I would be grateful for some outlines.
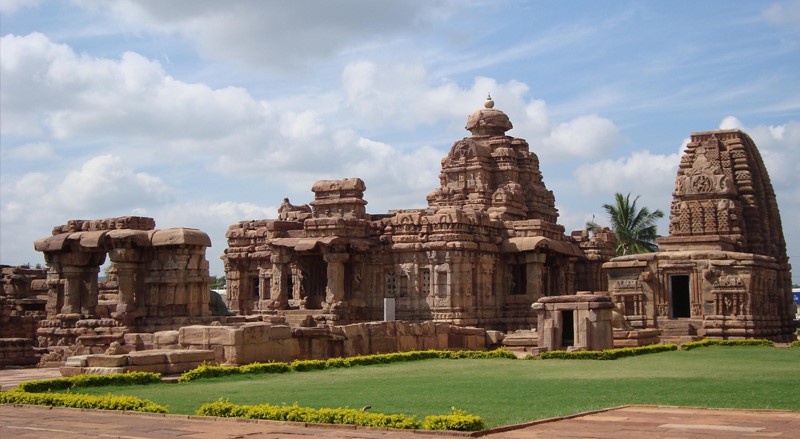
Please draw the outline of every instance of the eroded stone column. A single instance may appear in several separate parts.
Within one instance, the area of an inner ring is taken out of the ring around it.
[[[268,307],[272,309],[284,309],[288,308],[288,280],[290,273],[290,268],[288,264],[291,258],[287,255],[277,254],[271,256],[272,268],[272,284],[270,290],[270,302]]]
[[[84,318],[97,318],[96,307],[98,303],[98,297],[99,293],[98,286],[98,282],[99,266],[88,266],[83,269],[81,275],[81,286],[80,291],[81,297],[80,302],[81,308],[81,313]]]
[[[345,275],[344,271],[345,263],[349,258],[349,254],[345,253],[329,253],[324,255],[324,259],[327,265],[327,277],[326,296],[324,308],[329,308],[338,302],[342,302],[345,298],[345,290],[344,285]]]
[[[123,319],[129,315],[137,314],[139,305],[142,299],[138,296],[144,292],[144,275],[145,268],[141,261],[141,251],[137,249],[125,248],[116,248],[109,251],[109,258],[113,262],[116,269],[118,286],[118,299],[116,309],[112,316],[118,319]]]
[[[533,294],[533,300],[537,300],[545,295],[543,288],[543,281],[544,265],[546,258],[546,254],[536,253],[528,253],[525,255],[526,267],[527,294]]]
[[[64,284],[64,303],[61,309],[60,313],[65,315],[74,314],[79,314],[81,306],[81,287],[82,283],[81,279],[81,275],[83,271],[81,267],[71,266],[63,266],[61,272]]]

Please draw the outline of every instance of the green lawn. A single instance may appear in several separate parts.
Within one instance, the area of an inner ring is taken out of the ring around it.
[[[627,404],[650,404],[715,407],[765,408],[800,410],[800,349],[782,349],[767,347],[708,347],[689,351],[678,351],[625,358],[613,361],[579,360],[431,360],[287,374],[236,376],[203,380],[185,384],[160,384],[132,387],[106,387],[74,390],[81,393],[134,395],[168,406],[171,413],[193,413],[202,403],[216,401],[220,396],[238,404],[281,403],[298,403],[302,406],[359,408],[370,404],[375,412],[412,414],[421,418],[427,415],[448,413],[452,406],[483,417],[488,426],[503,425]]]

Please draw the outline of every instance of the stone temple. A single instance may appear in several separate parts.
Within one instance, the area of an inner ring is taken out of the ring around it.
[[[602,266],[608,274],[610,291],[631,327],[662,329],[664,336],[703,336],[725,338],[763,338],[785,341],[794,340],[795,325],[792,313],[791,276],[778,206],[768,174],[755,144],[748,135],[738,130],[722,130],[693,133],[679,165],[670,213],[669,236],[658,239],[659,252],[618,257]]]
[[[558,220],[553,193],[544,185],[537,158],[523,139],[506,136],[513,123],[489,98],[483,108],[468,116],[466,127],[472,135],[455,142],[442,162],[439,187],[427,196],[428,207],[374,215],[366,214],[365,183],[357,178],[316,182],[312,188],[316,198],[309,205],[295,206],[284,200],[278,219],[245,221],[232,225],[227,233],[228,247],[224,252],[229,307],[239,314],[266,313],[314,317],[329,324],[382,320],[386,312],[393,312],[397,319],[415,322],[428,320],[503,330],[528,329],[536,325],[536,315],[530,305],[543,296],[573,294],[578,290],[599,291],[608,289],[606,278],[600,267],[614,255],[614,235],[606,232],[591,237],[580,232],[568,237]]]
[[[615,257],[616,236],[607,229],[591,234],[582,230],[567,235],[558,220],[554,196],[544,185],[537,158],[524,140],[505,135],[513,125],[489,98],[481,109],[468,116],[466,127],[471,135],[455,142],[441,163],[440,186],[427,196],[427,207],[368,215],[365,183],[357,178],[317,181],[311,188],[315,198],[307,205],[293,205],[285,198],[277,219],[246,220],[229,227],[224,255],[229,312],[210,291],[206,250],[212,242],[203,231],[188,228],[156,229],[154,218],[132,217],[67,221],[33,244],[45,257],[47,269],[0,266],[0,366],[61,365],[63,374],[139,371],[179,373],[205,362],[241,364],[257,361],[287,361],[427,349],[483,349],[501,346],[529,352],[559,349],[603,349],[706,337],[727,339],[764,338],[784,343],[795,339],[789,265],[776,198],[758,149],[747,135],[737,129],[694,133],[680,162],[670,212],[669,235],[659,239],[659,252]],[[113,263],[102,282],[98,273],[107,258]]]

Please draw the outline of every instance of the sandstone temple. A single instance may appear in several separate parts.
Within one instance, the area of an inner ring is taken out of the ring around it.
[[[738,129],[693,133],[680,162],[670,212],[669,236],[658,239],[659,252],[615,258],[602,266],[608,273],[610,291],[624,312],[627,322],[636,327],[656,327],[673,334],[729,338],[733,337],[764,338],[786,341],[794,339],[795,326],[791,293],[791,275],[776,197],[762,159],[752,139]]]
[[[439,187],[427,196],[428,207],[374,215],[366,214],[365,183],[357,178],[316,182],[312,188],[316,198],[309,205],[295,206],[284,200],[278,219],[243,221],[228,228],[228,247],[223,256],[228,282],[229,307],[240,314],[270,313],[306,315],[312,313],[319,319],[336,324],[383,319],[387,310],[400,320],[419,322],[429,320],[502,330],[530,329],[537,322],[531,304],[543,296],[571,294],[578,290],[599,291],[607,289],[606,277],[601,270],[602,264],[614,256],[614,236],[610,233],[564,235],[564,227],[557,223],[558,214],[553,193],[544,185],[537,158],[525,140],[505,135],[513,127],[507,115],[494,108],[493,100],[486,100],[485,107],[468,116],[466,127],[472,135],[455,142],[442,162]]]
[[[284,361],[423,349],[481,349],[500,346],[532,352],[556,349],[599,349],[710,337],[726,339],[764,338],[784,343],[795,339],[789,263],[777,203],[766,169],[754,142],[739,129],[694,133],[680,162],[670,212],[669,235],[658,240],[659,252],[615,257],[616,237],[610,230],[566,232],[559,223],[554,194],[545,187],[537,157],[524,139],[507,136],[512,121],[487,98],[483,108],[468,116],[466,127],[471,135],[455,142],[441,162],[440,185],[427,196],[427,208],[397,210],[382,214],[367,214],[366,183],[358,178],[317,181],[311,188],[315,198],[308,204],[294,205],[284,198],[277,219],[249,219],[230,226],[223,256],[227,281],[227,308],[211,299],[206,251],[212,242],[203,231],[188,228],[156,229],[153,218],[135,217],[67,221],[33,244],[45,256],[46,269],[0,266],[0,366],[61,365],[63,374],[136,370],[178,373],[207,361],[240,364],[256,361]],[[98,273],[107,259],[112,263],[102,281]]]

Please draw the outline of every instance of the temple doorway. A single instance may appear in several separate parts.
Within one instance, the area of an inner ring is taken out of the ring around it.
[[[566,347],[573,346],[575,337],[574,324],[574,311],[570,310],[561,311],[562,321],[562,347]]]
[[[682,318],[687,318],[691,317],[690,283],[688,275],[674,275],[670,277],[671,318],[673,319]]]
[[[299,297],[303,304],[302,308],[309,309],[321,309],[323,300],[325,299],[325,290],[327,283],[327,267],[321,255],[305,255],[297,258],[298,271],[295,275],[291,285],[294,297]]]

